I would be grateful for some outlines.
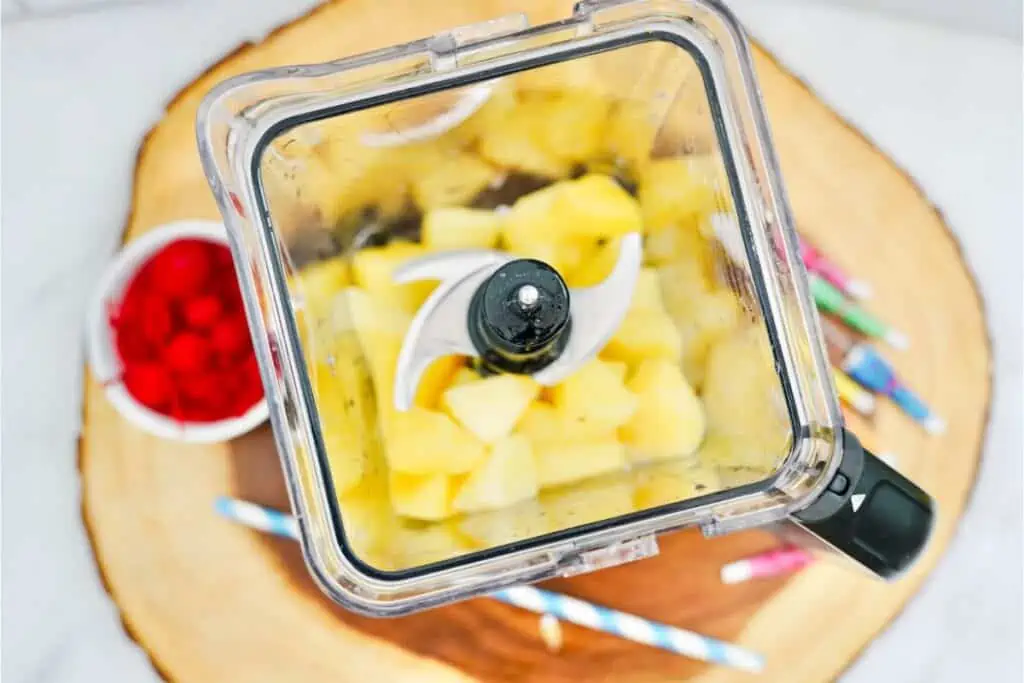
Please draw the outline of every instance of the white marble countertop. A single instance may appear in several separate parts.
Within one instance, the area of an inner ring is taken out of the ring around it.
[[[116,612],[99,583],[81,523],[75,453],[80,417],[83,310],[86,298],[117,243],[128,207],[132,166],[139,141],[172,93],[241,40],[254,38],[309,4],[277,0],[211,0],[108,3],[100,8],[95,0],[3,0],[2,205],[3,479],[3,678],[10,683],[152,681],[158,676],[122,630]],[[995,395],[988,438],[976,491],[949,553],[910,606],[843,677],[848,683],[899,682],[1021,681],[1021,364],[1022,144],[1021,45],[996,37],[969,35],[847,10],[775,0],[737,0],[733,3],[750,30],[829,102],[909,170],[948,219],[982,288],[995,349]],[[25,18],[25,5],[40,5],[43,13]]]

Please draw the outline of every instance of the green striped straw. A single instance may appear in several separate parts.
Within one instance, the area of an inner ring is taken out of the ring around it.
[[[851,301],[838,289],[812,272],[809,276],[811,292],[818,308],[837,317],[850,327],[867,336],[882,339],[895,348],[903,350],[909,347],[909,340],[905,334],[897,330]]]

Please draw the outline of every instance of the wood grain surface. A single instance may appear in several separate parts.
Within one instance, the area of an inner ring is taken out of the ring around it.
[[[104,579],[127,628],[167,679],[184,682],[331,681],[373,682],[490,681],[731,681],[751,678],[568,625],[564,650],[554,655],[542,646],[535,616],[484,598],[414,616],[388,620],[365,619],[335,608],[312,586],[295,544],[239,528],[216,517],[211,506],[216,496],[228,494],[279,506],[286,506],[278,459],[267,427],[227,445],[190,446],[156,440],[121,420],[90,373],[86,386],[80,457],[84,517]],[[689,531],[662,538],[660,557],[590,575],[550,582],[551,588],[747,645],[769,657],[763,680],[793,683],[833,680],[896,615],[926,577],[950,539],[971,489],[983,439],[990,391],[990,353],[979,297],[955,242],[938,213],[904,173],[760,49],[755,59],[794,211],[802,231],[839,262],[876,286],[872,308],[910,333],[913,351],[888,354],[904,377],[948,419],[951,429],[941,438],[929,437],[891,406],[883,403],[873,421],[874,440],[900,455],[899,467],[937,498],[940,511],[935,541],[912,573],[894,585],[874,581],[839,563],[822,562],[791,579],[722,587],[716,575],[721,564],[776,543],[769,535],[754,531],[708,541]],[[428,14],[416,0],[346,0],[328,4],[255,44],[241,47],[179,93],[145,140],[138,156],[127,240],[169,220],[219,217],[197,157],[193,128],[197,104],[211,86],[229,75],[275,65],[318,62],[424,36],[450,25],[496,16],[526,5],[533,23],[568,14],[570,3],[539,0],[432,3]]]

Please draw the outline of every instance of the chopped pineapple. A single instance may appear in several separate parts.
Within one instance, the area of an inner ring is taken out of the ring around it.
[[[708,238],[702,234],[700,225],[693,222],[667,225],[650,231],[646,236],[644,246],[644,259],[647,264],[670,268],[674,268],[681,262],[694,269],[694,274],[698,274],[708,285],[713,259],[713,252]]]
[[[538,537],[550,531],[550,522],[545,514],[545,510],[537,500],[530,499],[508,508],[470,514],[456,521],[458,529],[472,543],[482,548],[490,548],[526,539]]]
[[[449,386],[453,383],[456,373],[465,368],[462,357],[453,355],[439,358],[433,361],[420,378],[414,401],[415,405],[425,408],[434,409],[439,408],[442,395]]]
[[[397,519],[389,501],[386,479],[382,476],[367,478],[354,489],[339,496],[338,502],[343,532],[349,545],[357,556],[369,562],[369,558],[385,554],[390,544],[397,527]]]
[[[576,180],[565,182],[555,199],[550,220],[558,225],[560,234],[578,240],[608,239],[644,230],[639,203],[609,175],[591,173]]]
[[[416,406],[405,412],[394,411],[386,425],[386,460],[393,470],[414,474],[457,474],[469,472],[482,463],[486,456],[485,446],[471,434],[459,426],[443,413],[427,410]]]
[[[558,531],[575,527],[594,522],[611,519],[633,512],[633,488],[628,472],[616,475],[603,477],[578,484],[542,492],[540,499],[552,531]]]
[[[679,502],[720,490],[721,484],[715,471],[686,459],[655,463],[638,469],[634,472],[634,503],[637,509],[645,509]]]
[[[507,374],[492,376],[449,388],[442,396],[442,403],[447,412],[471,433],[484,442],[493,443],[509,435],[517,422],[540,390],[539,385],[528,376]]]
[[[550,404],[542,401],[534,401],[525,411],[516,428],[515,432],[525,436],[535,445],[562,443],[581,440],[598,439],[603,437],[614,438],[614,432],[603,425],[597,425],[584,421],[568,420]]]
[[[609,120],[605,132],[605,147],[610,156],[624,163],[627,167],[635,169],[641,166],[649,159],[656,135],[656,128],[651,119],[648,104],[634,101],[621,101],[614,106],[609,116]]]
[[[389,476],[389,489],[391,502],[396,512],[405,517],[429,521],[438,521],[453,515],[452,505],[453,491],[452,478],[445,474],[432,474],[426,475],[391,472]]]
[[[361,338],[368,335],[380,334],[401,339],[411,323],[412,317],[409,313],[383,298],[377,297],[358,287],[347,287],[341,291],[335,301],[332,319],[333,330],[342,331],[353,329],[357,331]]]
[[[425,251],[422,246],[408,242],[394,241],[383,247],[366,248],[358,250],[353,257],[353,271],[355,281],[377,299],[384,301],[409,313],[415,313],[433,289],[436,283],[430,282],[416,282],[400,285],[393,281],[393,273],[398,267],[411,260],[424,255]]]
[[[723,439],[725,443],[716,442],[717,464],[724,467],[748,467],[774,469],[775,463],[785,454],[790,428],[781,386],[763,327],[753,325],[736,331],[713,345],[708,356],[702,396],[707,418],[709,435]]]
[[[662,310],[643,308],[635,308],[628,311],[623,321],[605,348],[601,351],[603,357],[624,361],[634,366],[646,359],[657,358],[678,361],[682,350],[682,340],[679,332],[671,318]]]
[[[345,258],[336,257],[327,260],[311,263],[304,267],[294,276],[293,283],[301,297],[304,304],[312,313],[315,318],[325,314],[331,310],[333,301],[340,291],[350,283],[350,271],[348,262]]]
[[[662,298],[660,278],[657,269],[646,267],[641,269],[638,275],[631,303],[631,308],[638,309],[647,309],[661,311],[666,310]]]
[[[536,110],[537,116],[535,121],[537,141],[544,149],[558,159],[570,162],[584,162],[600,154],[609,106],[607,99],[582,92],[569,92],[557,95],[535,95],[539,100]]]
[[[624,469],[626,465],[626,455],[624,446],[612,437],[600,440],[553,442],[536,446],[534,454],[537,462],[537,476],[540,487],[545,488],[561,485]]]
[[[691,314],[682,318],[679,327],[683,342],[683,354],[682,361],[684,372],[694,387],[702,387],[705,365],[709,349],[718,341],[724,338],[740,324],[741,316],[741,307],[735,295],[729,290],[717,290],[696,296],[692,300]]]
[[[473,512],[506,507],[535,496],[538,489],[536,467],[529,440],[522,435],[513,435],[496,442],[492,447],[489,457],[478,467],[471,472],[459,489],[453,504],[455,510],[462,512]]]
[[[476,381],[481,379],[481,375],[474,368],[467,366],[463,366],[458,369],[452,378],[449,387],[454,387]]]
[[[639,406],[630,421],[620,428],[619,434],[624,444],[630,447],[630,457],[635,460],[658,459],[690,454],[696,450],[705,434],[705,417],[701,403],[685,379],[678,365],[670,361],[651,359],[642,362],[627,384],[628,388],[639,397]]]
[[[501,223],[500,217],[493,211],[459,207],[436,208],[426,213],[423,219],[422,235],[424,244],[428,250],[477,249],[489,249],[495,247],[500,233]]]
[[[577,267],[562,271],[568,285],[574,288],[594,286],[604,281],[611,273],[619,258],[620,239],[599,239],[589,243],[583,241],[580,246],[581,255]]]
[[[456,153],[443,156],[437,164],[428,169],[423,170],[412,180],[412,195],[418,206],[425,211],[441,207],[452,207],[468,203],[498,177],[498,172],[484,161],[465,153]]]
[[[497,166],[549,178],[560,178],[566,176],[570,169],[570,163],[549,152],[537,138],[537,122],[546,115],[544,109],[531,102],[521,102],[503,121],[501,125],[482,130],[478,143],[479,152],[486,160]]]
[[[321,433],[335,491],[340,494],[354,487],[362,479],[366,465],[364,438],[372,426],[367,413],[368,406],[360,393],[361,388],[368,385],[368,374],[364,368],[359,372],[358,364],[346,361],[334,366],[319,362],[314,368],[317,410],[321,423]]]
[[[715,180],[707,164],[684,158],[669,158],[652,161],[646,165],[640,177],[639,190],[639,199],[646,225],[649,230],[655,230],[675,224],[698,223],[701,217],[713,212],[727,201],[715,189]]]
[[[594,359],[587,363],[551,390],[552,402],[564,421],[577,423],[581,427],[597,430],[613,430],[628,421],[636,410],[638,400],[624,385],[621,369],[602,360]]]
[[[393,541],[393,550],[396,565],[401,569],[407,569],[450,559],[466,553],[470,549],[452,522],[426,524],[411,522],[405,522],[399,525]]]
[[[502,228],[502,239],[505,247],[512,251],[526,246],[538,244],[554,244],[559,238],[559,225],[553,213],[553,208],[560,192],[564,189],[566,183],[555,183],[546,187],[524,195],[516,200],[504,218]]]

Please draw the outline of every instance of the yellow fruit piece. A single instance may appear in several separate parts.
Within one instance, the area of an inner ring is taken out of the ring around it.
[[[391,502],[396,512],[405,517],[429,521],[439,521],[453,514],[452,501],[454,491],[451,478],[445,474],[418,475],[392,471],[389,475],[389,489]]]
[[[554,201],[552,220],[559,226],[560,234],[579,240],[608,239],[643,230],[643,221],[639,204],[627,191],[608,175],[593,173],[563,184]]]
[[[334,225],[346,216],[351,215],[368,206],[380,207],[384,213],[390,213],[405,203],[409,191],[408,175],[400,164],[400,157],[382,149],[365,147],[356,142],[358,132],[335,133],[317,147],[317,157],[304,158],[296,174],[298,185],[304,197],[320,206],[328,225]],[[323,165],[315,164],[314,159],[323,160]]]
[[[620,368],[599,359],[594,359],[584,365],[551,390],[552,403],[565,422],[575,422],[582,428],[597,430],[613,430],[625,423],[631,418],[637,407],[637,399],[625,386]]]
[[[359,287],[347,287],[336,297],[333,313],[333,332],[353,329],[359,333],[361,337],[373,334],[381,334],[395,337],[399,339],[403,338],[412,320],[412,315],[384,298],[377,297]]]
[[[394,411],[386,427],[386,457],[388,464],[393,470],[413,474],[459,474],[469,472],[482,463],[487,454],[484,444],[460,427],[446,414],[415,407],[405,412]]]
[[[525,411],[514,432],[524,435],[535,445],[570,442],[574,441],[605,438],[614,438],[613,432],[604,426],[567,419],[551,404],[535,400]]]
[[[602,356],[626,362],[631,365],[636,365],[646,359],[657,358],[678,361],[682,350],[682,339],[672,319],[662,310],[646,308],[634,308],[629,310],[607,346],[602,351]]]
[[[556,95],[534,95],[540,100],[536,107],[535,131],[539,144],[554,157],[570,162],[583,162],[597,157],[601,150],[603,134],[606,126],[609,104],[607,99],[578,91],[571,91]]]
[[[612,108],[604,135],[604,144],[609,155],[625,164],[629,168],[639,168],[649,159],[657,132],[647,104],[633,101],[620,101]]]
[[[631,309],[642,309],[655,310],[660,312],[665,310],[661,289],[661,283],[659,275],[656,269],[646,267],[641,269],[638,275],[631,302]]]
[[[630,458],[636,461],[674,457],[693,453],[699,446],[704,436],[706,426],[703,408],[694,391],[686,381],[678,365],[670,361],[651,359],[642,362],[626,385],[639,399],[639,405],[631,420],[619,429],[620,438],[629,449]]]
[[[488,164],[474,156],[462,152],[443,156],[436,165],[421,171],[412,181],[412,194],[417,206],[426,211],[440,207],[449,207],[469,203],[478,194],[497,178],[498,172]]]
[[[644,247],[644,259],[647,264],[657,266],[674,266],[682,261],[700,267],[697,271],[705,280],[709,277],[713,260],[713,251],[707,237],[703,234],[699,225],[692,221],[683,223],[667,225],[650,231],[645,238]]]
[[[360,390],[369,387],[369,377],[365,370],[361,373],[356,373],[353,362],[345,365],[332,366],[321,362],[314,367],[316,404],[324,446],[335,490],[340,494],[354,487],[362,479],[366,465],[366,457],[364,439],[372,425],[368,417],[368,406]]]
[[[457,372],[464,367],[462,357],[452,355],[436,359],[424,372],[417,387],[414,403],[418,406],[430,409],[439,409],[442,394],[451,384]]]
[[[553,244],[559,240],[559,226],[553,211],[558,195],[565,188],[566,182],[557,182],[536,191],[523,195],[514,202],[504,219],[502,225],[502,241],[509,250],[532,244]]]
[[[494,248],[497,244],[501,227],[501,219],[492,211],[459,207],[436,208],[426,213],[423,219],[422,230],[423,244],[431,251],[478,248],[483,249]]]
[[[661,286],[662,299],[667,311],[675,321],[682,322],[690,316],[694,307],[694,301],[710,290],[711,284],[704,264],[688,257],[682,257],[669,264],[661,265],[657,268]]]
[[[466,366],[461,366],[453,376],[449,385],[451,387],[459,386],[467,383],[476,381],[481,379],[481,375],[477,371],[470,367]]]
[[[562,442],[551,442],[535,446],[534,453],[537,465],[537,478],[541,488],[553,487],[624,469],[626,465],[626,454],[623,445],[613,438],[612,437],[601,440]]]
[[[400,285],[393,282],[393,273],[400,266],[427,253],[422,246],[406,242],[396,241],[382,247],[365,248],[354,253],[352,265],[355,282],[366,290],[377,299],[398,307],[409,313],[415,313],[437,284],[432,282],[416,282]]]
[[[678,325],[683,341],[683,366],[685,374],[693,386],[698,387],[703,385],[704,369],[709,349],[718,341],[726,336],[739,326],[742,316],[742,309],[734,293],[727,290],[718,290],[694,296],[691,302],[691,313],[683,317]]]
[[[491,548],[526,539],[535,538],[549,532],[551,527],[544,509],[537,500],[526,500],[512,507],[468,515],[455,521],[459,532],[465,536],[470,543],[482,548]]]
[[[612,519],[633,512],[633,487],[628,473],[622,473],[544,492],[540,495],[540,502],[544,509],[552,531],[558,531],[575,527],[594,522]]]
[[[709,437],[725,439],[725,443],[715,443],[719,451],[717,464],[724,467],[757,467],[773,469],[778,459],[784,456],[790,434],[790,428],[781,386],[763,327],[753,325],[734,332],[714,344],[708,355],[702,397],[707,419]]]
[[[457,492],[453,505],[454,509],[460,512],[474,512],[507,507],[535,496],[538,490],[536,466],[528,439],[520,435],[512,435],[493,444],[488,459],[470,473]]]
[[[618,259],[620,246],[620,239],[601,239],[591,242],[583,241],[580,245],[581,256],[576,267],[563,272],[565,278],[568,285],[575,288],[590,287],[603,282],[611,273]]]
[[[507,374],[480,379],[450,388],[442,396],[441,402],[446,411],[471,433],[484,442],[493,443],[509,435],[517,422],[540,391],[539,385],[528,376]]]
[[[412,522],[404,522],[399,527],[393,542],[393,553],[397,568],[406,569],[444,561],[466,553],[470,549],[452,523],[438,523],[424,524]]]
[[[644,167],[640,177],[638,196],[645,223],[649,230],[656,230],[674,224],[697,223],[703,216],[711,213],[725,204],[725,199],[716,191],[714,178],[707,165],[687,158],[669,158],[652,161]]]
[[[389,501],[386,481],[382,477],[365,480],[356,488],[340,496],[338,500],[342,527],[346,539],[353,552],[361,559],[381,568],[380,564],[370,560],[386,556],[397,527],[397,519]]]
[[[350,283],[349,263],[345,258],[336,257],[327,260],[311,263],[300,270],[293,278],[293,286],[299,294],[304,305],[316,316],[325,314],[331,310],[333,301],[340,291]]]
[[[559,158],[544,148],[537,138],[536,131],[538,121],[543,120],[544,110],[524,101],[518,105],[503,121],[501,125],[483,130],[478,141],[478,150],[482,157],[498,167],[511,169],[548,178],[561,178],[568,174],[571,164]]]
[[[656,463],[639,468],[634,473],[634,503],[637,509],[644,509],[676,503],[695,497],[712,493],[722,488],[718,476],[713,469],[701,466],[690,459],[683,459]]]

